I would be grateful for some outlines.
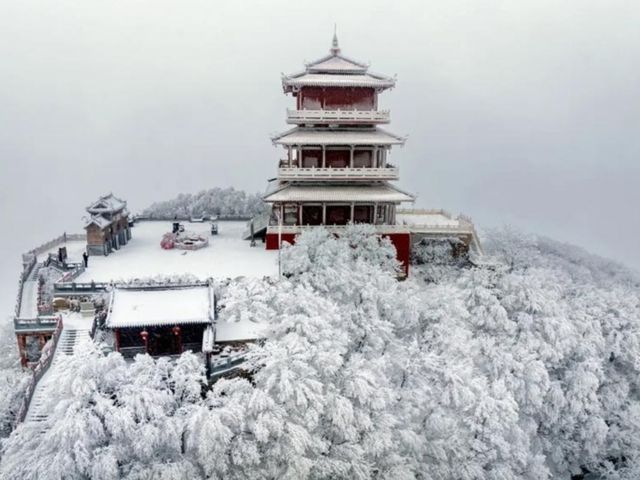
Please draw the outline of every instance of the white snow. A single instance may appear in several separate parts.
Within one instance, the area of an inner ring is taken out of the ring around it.
[[[288,145],[312,144],[317,145],[327,144],[336,145],[399,145],[404,144],[405,140],[403,137],[396,135],[379,128],[357,130],[353,129],[327,130],[314,129],[306,128],[296,127],[272,137],[272,141],[277,144]]]
[[[417,225],[440,226],[457,226],[461,223],[457,220],[440,212],[433,212],[431,213],[397,213],[396,218],[398,223],[406,225]]]
[[[23,285],[19,316],[22,318],[26,318],[30,319],[38,317],[37,300],[37,294],[38,284],[37,280],[28,280],[23,283]]]
[[[52,395],[52,390],[55,390],[59,372],[60,363],[62,358],[68,355],[73,355],[76,348],[81,345],[92,341],[88,331],[91,329],[93,319],[84,317],[78,313],[68,312],[61,313],[63,322],[63,328],[49,369],[37,383],[25,420],[27,422],[41,422],[45,421],[50,413],[50,411],[47,407],[47,401]]]
[[[210,322],[213,317],[213,311],[210,299],[210,289],[206,287],[194,287],[192,288],[183,288],[144,290],[115,289],[113,293],[113,299],[106,323],[109,328],[204,323]]]
[[[239,321],[219,321],[215,326],[215,342],[225,342],[247,340],[253,340],[263,338],[265,332],[269,325],[265,323],[259,323],[248,320],[241,320]]]
[[[389,184],[382,184],[378,185],[328,185],[324,186],[314,185],[288,185],[265,196],[265,201],[272,202],[321,201],[366,202],[409,202],[415,200],[412,196]]]
[[[241,238],[247,222],[241,221],[219,221],[219,232],[218,236],[209,236],[210,245],[197,251],[171,250],[164,250],[159,246],[163,234],[171,231],[172,221],[151,221],[137,223],[132,229],[132,239],[128,244],[106,256],[90,256],[88,269],[75,280],[79,282],[104,282],[161,276],[169,276],[191,274],[202,280],[209,278],[224,278],[277,276],[277,251],[267,251],[260,242],[256,247],[250,247],[249,242]],[[79,241],[66,243],[69,261],[81,262],[86,243]],[[210,223],[199,223],[182,222],[187,230],[209,235]]]

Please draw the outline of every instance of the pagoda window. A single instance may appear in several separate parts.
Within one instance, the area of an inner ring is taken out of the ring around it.
[[[376,216],[375,221],[374,223],[379,225],[381,224],[385,224],[385,214],[387,207],[387,205],[378,205],[376,211]]]
[[[328,168],[345,168],[349,166],[350,158],[350,150],[326,150],[326,157],[325,161]]]
[[[351,219],[351,205],[326,205],[326,221],[327,225],[346,225]]]
[[[375,106],[375,92],[373,88],[350,87],[326,87],[324,91],[323,105],[324,109],[331,110],[339,109],[344,110],[372,110]]]
[[[322,225],[323,207],[320,205],[302,205],[302,225]]]
[[[322,109],[323,105],[323,89],[316,87],[304,87],[300,93],[299,108],[311,110],[317,110]]]
[[[318,149],[316,150],[312,150],[302,149],[302,168],[316,168],[321,167],[322,163],[322,151]]]
[[[373,206],[369,205],[354,205],[354,216],[353,223],[372,223],[373,215]]]
[[[371,150],[360,150],[356,149],[354,153],[354,165],[353,163],[354,168],[368,168],[373,167],[373,156]]]
[[[296,225],[298,217],[298,209],[297,205],[293,204],[284,204],[284,212],[283,225]]]

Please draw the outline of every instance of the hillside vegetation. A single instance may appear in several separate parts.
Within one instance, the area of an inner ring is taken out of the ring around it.
[[[222,218],[228,217],[235,218],[240,217],[245,218],[253,216],[264,211],[265,206],[259,194],[253,195],[231,187],[227,188],[214,188],[194,194],[181,194],[173,199],[154,203],[143,211],[142,215],[158,218],[189,217],[211,216],[216,215]]]
[[[504,230],[489,234],[485,246],[489,254],[476,265],[451,261],[436,251],[417,252],[431,262],[413,266],[411,279],[399,283],[394,276],[397,266],[392,245],[373,236],[369,226],[357,226],[338,239],[322,230],[310,231],[282,253],[286,278],[280,281],[238,280],[224,290],[222,321],[246,318],[271,324],[268,340],[251,350],[252,379],[221,380],[201,397],[204,379],[201,364],[188,352],[177,362],[140,356],[129,365],[116,353],[105,356],[93,348],[69,359],[58,383],[48,430],[39,435],[40,426],[21,425],[3,445],[2,478],[37,478],[45,470],[52,479],[183,479],[206,478],[253,479],[291,478],[344,479],[392,478],[451,479],[566,479],[589,472],[603,478],[632,479],[640,477],[640,282],[632,272],[573,247]]]

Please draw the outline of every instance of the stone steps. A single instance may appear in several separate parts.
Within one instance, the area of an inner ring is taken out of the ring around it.
[[[57,379],[56,368],[60,363],[62,358],[69,355],[73,355],[77,347],[90,341],[89,329],[76,329],[64,328],[61,333],[52,362],[48,371],[37,385],[30,403],[25,422],[31,422],[40,423],[45,422],[49,414],[47,407],[47,401],[50,396],[50,391]]]

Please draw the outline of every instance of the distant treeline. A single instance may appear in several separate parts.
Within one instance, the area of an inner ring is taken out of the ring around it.
[[[244,218],[251,217],[264,211],[266,207],[259,194],[251,194],[231,188],[214,188],[194,194],[181,194],[173,199],[154,203],[142,212],[142,216],[161,218],[186,217],[218,216],[224,218]]]

